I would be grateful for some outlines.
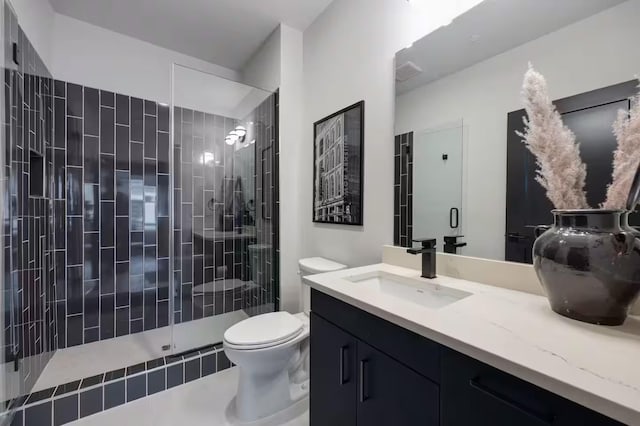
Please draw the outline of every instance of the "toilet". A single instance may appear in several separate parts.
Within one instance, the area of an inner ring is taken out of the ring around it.
[[[267,313],[248,318],[232,326],[225,331],[223,340],[224,350],[229,360],[238,366],[239,372],[238,390],[235,399],[235,416],[242,422],[252,422],[272,415],[285,409],[308,395],[308,365],[307,361],[309,329],[310,293],[309,287],[303,283],[302,276],[341,270],[347,266],[324,258],[314,257],[299,260],[300,283],[302,287],[303,312],[294,315],[284,311]]]

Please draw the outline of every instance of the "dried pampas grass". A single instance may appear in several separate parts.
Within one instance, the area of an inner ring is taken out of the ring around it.
[[[607,190],[607,200],[600,206],[605,209],[625,209],[627,200],[636,171],[640,162],[640,93],[632,101],[633,103],[630,111],[619,110],[616,120],[613,125],[613,131],[617,140],[617,148],[614,153],[613,166],[612,181]]]
[[[524,119],[525,132],[517,132],[529,150],[536,158],[538,168],[536,179],[546,190],[546,194],[556,209],[579,209],[590,208],[587,203],[585,190],[586,168],[580,157],[579,146],[576,141],[574,133],[563,124],[561,117],[549,97],[546,82],[543,76],[530,66],[525,74],[523,84],[523,96],[527,115]]]

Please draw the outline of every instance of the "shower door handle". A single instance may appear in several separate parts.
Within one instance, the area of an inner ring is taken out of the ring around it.
[[[449,212],[449,224],[451,229],[455,229],[458,228],[459,224],[459,209],[455,207],[452,207]]]

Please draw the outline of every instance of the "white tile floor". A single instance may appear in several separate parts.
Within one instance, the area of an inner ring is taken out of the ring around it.
[[[161,350],[162,346],[170,343],[172,338],[171,327],[165,327],[149,331],[86,344],[58,350],[49,362],[33,388],[33,392],[87,377],[147,361],[170,354]],[[221,342],[225,330],[232,325],[248,317],[244,311],[240,310],[184,323],[177,324],[173,332],[175,351],[177,353],[204,346],[208,344]]]
[[[238,369],[234,367],[224,371],[118,407],[85,418],[69,424],[77,426],[106,426],[117,425],[156,426],[182,425],[189,426],[207,425],[226,426],[240,424],[229,420],[226,411],[236,392]],[[246,426],[308,426],[308,399],[306,399],[277,416],[257,423],[242,424]]]

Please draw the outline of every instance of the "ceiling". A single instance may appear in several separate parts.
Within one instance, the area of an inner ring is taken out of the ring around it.
[[[169,49],[239,71],[268,36],[281,22],[299,30],[304,30],[333,0],[107,0],[49,0],[56,12]]]
[[[410,61],[423,70],[418,75],[396,84],[396,94],[399,95],[509,50],[609,8],[625,2],[622,0],[486,0],[454,19],[451,24],[439,28],[396,54],[396,68]]]

